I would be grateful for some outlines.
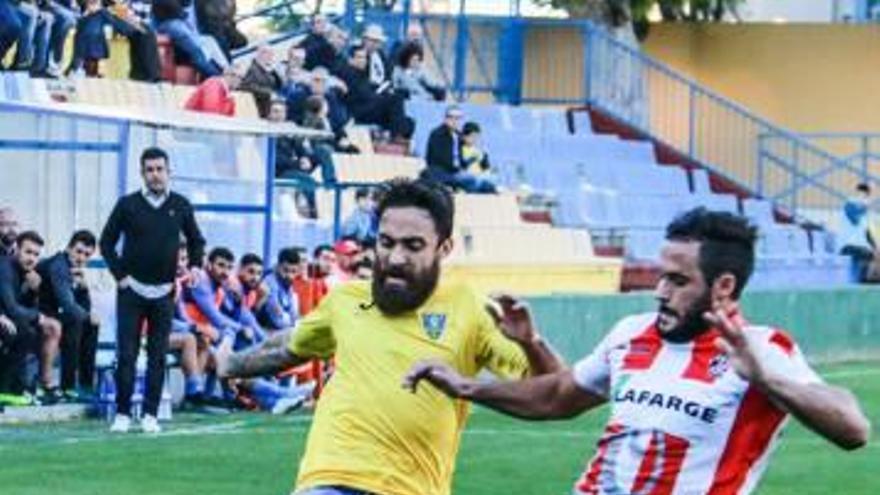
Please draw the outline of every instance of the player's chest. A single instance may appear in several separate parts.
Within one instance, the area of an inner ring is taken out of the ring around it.
[[[726,355],[713,352],[697,355],[692,350],[684,348],[668,348],[659,353],[649,362],[634,359],[632,348],[612,352],[609,356],[611,368],[611,392],[609,398],[615,420],[625,424],[685,434],[701,436],[712,431],[725,428],[735,417],[749,384],[740,378],[732,368]]]

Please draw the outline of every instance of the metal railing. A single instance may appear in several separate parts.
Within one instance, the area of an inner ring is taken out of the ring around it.
[[[838,208],[857,182],[865,180],[880,185],[880,178],[823,148],[806,138],[774,124],[674,71],[665,65],[645,55],[637,48],[617,39],[603,29],[591,26],[587,40],[585,84],[588,104],[624,123],[683,153],[695,161],[705,165],[715,172],[796,215],[817,209]]]

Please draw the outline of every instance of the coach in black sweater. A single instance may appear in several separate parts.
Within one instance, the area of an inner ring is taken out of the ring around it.
[[[141,156],[141,170],[145,185],[144,189],[120,198],[114,208],[100,237],[100,251],[118,284],[117,305],[117,415],[110,430],[124,433],[130,428],[130,411],[141,327],[141,322],[146,321],[148,330],[147,348],[148,364],[142,426],[144,432],[155,433],[160,431],[156,418],[163,384],[165,357],[174,308],[172,292],[175,278],[178,252],[182,233],[185,238],[194,279],[199,278],[196,268],[202,265],[205,241],[197,225],[193,208],[186,198],[169,190],[169,166],[167,153],[157,148],[147,148]],[[123,235],[121,257],[117,251],[117,243]]]

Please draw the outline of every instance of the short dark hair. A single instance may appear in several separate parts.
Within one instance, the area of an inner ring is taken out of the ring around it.
[[[147,160],[163,159],[167,165],[169,162],[169,157],[166,151],[160,148],[156,147],[148,147],[143,151],[141,155],[140,160],[141,167],[144,167]]]
[[[319,95],[312,95],[305,99],[304,105],[304,109],[306,113],[315,114],[319,113],[321,109],[325,103],[325,98]]]
[[[361,43],[359,43],[351,46],[348,53],[349,58],[353,58],[356,54],[357,52],[362,51],[366,52],[366,46]]]
[[[20,233],[16,238],[16,245],[20,247],[26,242],[31,242],[36,244],[41,247],[45,244],[43,239],[37,232],[32,230],[28,230]]]
[[[455,206],[451,193],[446,187],[439,183],[422,179],[414,180],[401,178],[386,182],[383,186],[383,191],[377,209],[377,217],[381,219],[387,209],[391,208],[412,207],[422,209],[428,212],[434,222],[436,231],[441,242],[451,237],[454,223]]]
[[[216,261],[219,258],[227,261],[231,263],[235,262],[235,258],[231,250],[225,247],[214,247],[209,253],[208,257],[208,261],[212,263]]]
[[[277,259],[278,264],[286,263],[287,264],[299,264],[301,261],[300,252],[296,248],[292,247],[288,247],[280,250],[278,254]]]
[[[72,247],[79,243],[80,243],[90,248],[94,248],[97,242],[95,235],[91,231],[83,229],[74,232],[70,239],[68,243],[68,247]]]
[[[239,265],[243,267],[256,264],[263,266],[263,261],[261,257],[254,253],[246,253],[240,258]]]
[[[755,257],[755,245],[757,238],[757,228],[749,223],[746,218],[727,212],[711,211],[703,207],[698,207],[677,217],[666,228],[666,239],[672,241],[692,241],[700,243],[699,256],[699,267],[708,285],[725,273],[732,273],[736,278],[736,286],[733,293],[733,298],[738,300],[754,269]]]
[[[367,187],[358,187],[355,192],[355,199],[358,200],[364,199],[370,197],[372,193],[371,189]]]
[[[422,48],[418,43],[406,42],[400,50],[396,61],[397,65],[403,68],[409,68],[410,60],[417,55],[424,58],[424,53]]]
[[[475,133],[481,133],[481,128],[476,122],[468,121],[462,127],[461,133],[464,135],[469,135]]]
[[[314,248],[313,252],[312,254],[314,259],[315,259],[319,258],[322,253],[326,251],[333,251],[333,247],[328,244],[321,244]]]
[[[857,191],[862,192],[866,194],[870,194],[871,192],[871,188],[869,184],[865,182],[860,182],[862,183],[857,184],[856,189]]]

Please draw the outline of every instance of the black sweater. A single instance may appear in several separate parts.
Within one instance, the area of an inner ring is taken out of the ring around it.
[[[12,256],[1,256],[0,261],[0,314],[5,314],[19,326],[35,325],[39,318],[39,312],[37,308],[37,292],[24,287],[23,285],[25,273],[20,264]],[[19,330],[24,331],[24,327]]]
[[[114,208],[102,232],[100,240],[100,251],[114,277],[119,281],[129,275],[141,283],[156,285],[172,283],[175,278],[178,253],[182,232],[186,240],[191,268],[201,266],[203,261],[205,241],[196,222],[193,208],[187,199],[172,191],[160,208],[153,208],[140,191],[120,198]],[[117,253],[116,246],[122,234],[124,238],[121,256]]]

